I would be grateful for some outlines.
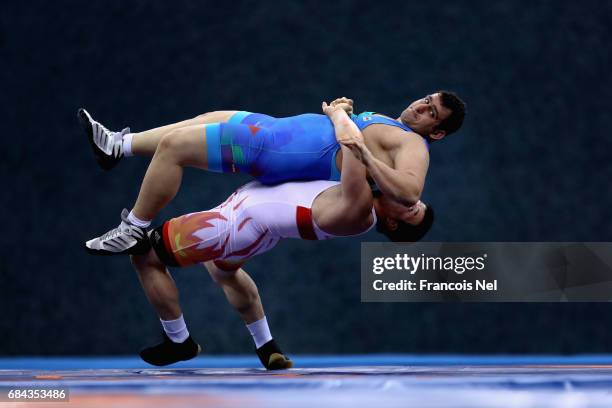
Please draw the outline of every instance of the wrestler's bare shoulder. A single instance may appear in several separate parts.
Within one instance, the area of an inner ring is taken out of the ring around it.
[[[409,144],[413,148],[422,148],[427,150],[427,146],[422,136],[414,132],[407,131],[398,127],[381,124],[372,124],[363,130],[364,138],[367,145],[374,144],[386,150],[393,149]]]
[[[349,203],[343,203],[341,185],[336,185],[325,190],[315,198],[312,208],[313,219],[322,230],[333,235],[344,236],[359,234],[368,229],[372,224],[373,220],[371,212],[372,204],[371,199],[371,195],[365,195],[356,201]]]

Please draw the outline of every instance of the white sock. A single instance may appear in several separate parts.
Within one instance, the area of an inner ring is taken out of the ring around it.
[[[142,220],[135,216],[132,211],[130,211],[127,218],[128,220],[131,224],[141,228],[146,228],[150,226],[151,222],[150,220]]]
[[[273,339],[265,316],[262,319],[246,325],[249,331],[252,336],[256,346],[256,348],[259,348],[266,343]]]
[[[179,318],[174,320],[162,320],[160,317],[160,320],[165,332],[170,339],[171,340],[176,343],[182,343],[190,336],[188,331],[182,313]]]
[[[132,147],[132,139],[133,135],[132,133],[128,133],[123,136],[122,143],[122,148],[124,156],[127,157],[133,156]]]

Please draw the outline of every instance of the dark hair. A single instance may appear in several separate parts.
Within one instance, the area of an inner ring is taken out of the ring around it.
[[[420,224],[415,226],[404,222],[398,221],[398,227],[394,230],[389,230],[386,226],[381,216],[377,221],[377,225],[376,227],[377,231],[387,236],[391,241],[398,242],[416,242],[423,238],[431,228],[435,219],[433,207],[427,205],[424,217]]]
[[[466,104],[460,99],[456,93],[443,90],[438,91],[441,98],[441,104],[452,111],[451,115],[440,123],[436,128],[436,130],[445,130],[447,135],[457,131],[462,126],[466,112]]]

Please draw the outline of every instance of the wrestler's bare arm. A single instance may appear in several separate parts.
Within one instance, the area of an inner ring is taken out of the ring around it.
[[[403,205],[412,206],[419,200],[423,189],[429,163],[429,155],[426,146],[421,137],[415,134],[406,135],[406,131],[393,129],[389,132],[401,132],[401,141],[393,153],[394,168],[388,165],[374,156],[368,148],[363,144],[358,145],[364,163],[369,173],[383,194]]]
[[[420,136],[414,133],[407,134],[404,130],[393,128],[388,130],[389,144],[398,144],[392,153],[394,167],[391,167],[384,162],[374,156],[364,143],[363,135],[356,125],[349,131],[338,131],[338,126],[347,126],[334,119],[329,115],[336,128],[336,139],[340,144],[349,148],[366,166],[368,172],[379,188],[386,196],[406,206],[412,206],[419,200],[423,189],[429,162],[429,157],[427,148]],[[328,110],[332,108],[341,109],[350,114],[353,110],[353,100],[343,97],[335,100],[329,105]],[[338,118],[345,119],[340,115],[336,114]]]
[[[371,225],[371,212],[373,201],[371,190],[367,182],[365,168],[359,157],[360,153],[358,148],[341,145],[343,156],[341,174],[341,182],[339,190],[334,190],[334,195],[329,194],[323,197],[325,202],[314,206],[313,210],[317,223],[322,227],[327,226],[329,232],[340,234],[351,234],[360,232]],[[361,133],[355,124],[341,107],[328,107],[323,103],[323,109],[334,125],[337,139],[347,140],[353,138],[362,140]]]

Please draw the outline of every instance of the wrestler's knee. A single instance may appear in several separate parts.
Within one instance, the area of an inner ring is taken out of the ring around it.
[[[195,118],[198,119],[206,120],[211,118],[215,113],[215,111],[211,112],[207,112],[196,116]]]
[[[185,130],[184,128],[172,129],[161,138],[157,149],[163,151],[169,152],[170,151],[177,151],[181,149],[181,146],[184,141]]]
[[[216,111],[208,112],[198,115],[196,119],[200,120],[204,123],[223,123],[228,121],[237,111],[233,110],[229,111]]]
[[[162,155],[166,158],[174,160],[179,164],[189,164],[194,161],[194,152],[198,151],[197,146],[193,145],[201,141],[203,133],[199,133],[193,129],[193,127],[183,128],[175,129],[169,132],[161,138],[156,153],[158,155]]]
[[[140,255],[130,255],[130,259],[131,263],[135,269],[140,270],[149,267],[154,267],[159,268],[165,266],[160,260],[153,249],[150,249],[147,253]]]
[[[238,269],[232,270],[226,270],[222,269],[215,265],[214,261],[209,261],[203,263],[210,275],[214,282],[221,286],[230,282],[234,280]]]

